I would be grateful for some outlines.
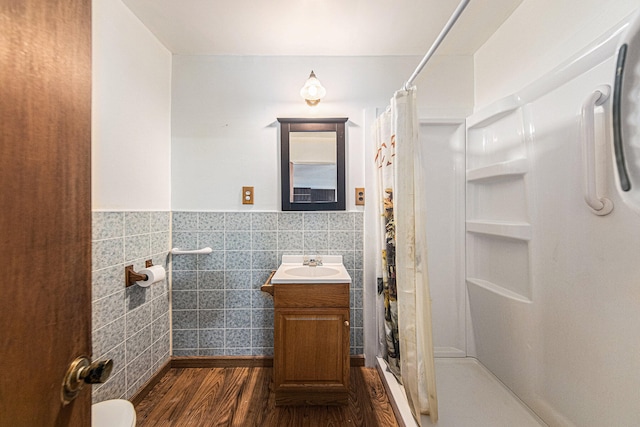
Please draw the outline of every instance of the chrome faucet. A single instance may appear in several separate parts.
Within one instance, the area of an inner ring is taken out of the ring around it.
[[[303,260],[303,265],[311,267],[322,266],[322,258],[319,256],[314,257],[316,258],[311,257],[311,258],[304,257]]]

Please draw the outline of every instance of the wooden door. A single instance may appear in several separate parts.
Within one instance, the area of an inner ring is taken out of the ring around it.
[[[0,327],[0,426],[90,426],[90,387],[86,387],[75,401],[66,406],[61,404],[61,386],[66,369],[77,355],[91,355],[91,241],[90,170],[91,106],[91,0],[0,0],[0,262],[1,267]]]

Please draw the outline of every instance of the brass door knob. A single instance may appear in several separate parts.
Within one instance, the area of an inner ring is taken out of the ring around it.
[[[345,320],[344,323],[345,326],[347,327],[351,326],[350,325],[349,321]]]
[[[94,361],[92,364],[89,358],[82,356],[75,359],[70,365],[65,375],[62,386],[62,401],[65,405],[75,399],[85,384],[92,384],[105,382],[111,374],[113,367],[113,361],[110,359]]]

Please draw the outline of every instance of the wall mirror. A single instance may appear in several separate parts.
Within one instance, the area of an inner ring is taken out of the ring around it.
[[[345,210],[345,124],[348,118],[330,118],[318,119],[296,118],[277,118],[281,125],[281,183],[282,211],[330,210]]]

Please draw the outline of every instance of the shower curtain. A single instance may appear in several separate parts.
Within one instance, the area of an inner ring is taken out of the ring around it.
[[[398,336],[398,318],[397,293],[395,267],[395,227],[393,203],[394,185],[395,136],[392,135],[391,126],[391,111],[390,106],[378,119],[375,124],[376,144],[377,151],[375,159],[378,170],[378,194],[382,196],[382,215],[380,221],[380,232],[383,237],[382,246],[382,260],[381,283],[378,287],[378,292],[384,295],[384,355],[390,371],[401,381],[400,370],[400,346]]]
[[[396,92],[388,109],[375,122],[376,152],[375,160],[378,171],[378,188],[382,206],[380,225],[382,240],[382,285],[379,290],[384,294],[385,355],[389,368],[403,385],[414,417],[421,426],[421,414],[429,414],[432,422],[436,422],[438,418],[431,322],[431,304],[427,274],[425,211],[420,185],[422,179],[419,159],[418,128],[415,88]]]

